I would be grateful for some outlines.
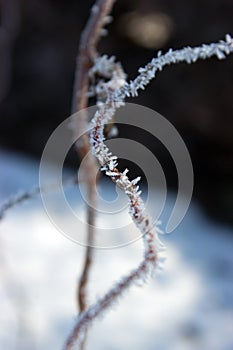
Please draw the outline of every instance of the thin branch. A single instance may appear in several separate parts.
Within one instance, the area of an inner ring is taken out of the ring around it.
[[[78,122],[72,124],[73,136],[76,146],[77,151],[81,160],[86,156],[87,161],[85,167],[85,174],[89,174],[85,177],[88,194],[87,221],[88,225],[87,240],[87,247],[83,269],[79,283],[77,293],[77,301],[80,313],[84,311],[87,307],[87,286],[93,255],[92,247],[94,240],[95,214],[96,197],[95,199],[96,178],[95,175],[97,172],[98,167],[95,159],[90,152],[89,137],[85,133],[88,123],[86,114],[84,110],[88,105],[89,71],[97,55],[96,48],[104,27],[109,21],[107,17],[111,10],[115,0],[98,0],[92,8],[90,17],[82,34],[79,47],[79,51],[77,59],[77,66],[75,76],[74,91],[72,105],[72,114],[80,111]],[[84,349],[87,329],[80,345],[80,349]],[[77,135],[81,133],[82,135],[78,140]]]
[[[78,317],[75,326],[67,340],[64,350],[71,349],[80,340],[84,329],[89,325],[118,299],[132,284],[138,280],[145,280],[150,273],[157,266],[159,259],[158,254],[162,246],[158,236],[159,230],[157,226],[153,229],[150,219],[146,213],[144,204],[140,196],[141,192],[137,184],[140,178],[130,181],[127,175],[128,169],[121,173],[117,168],[117,157],[113,155],[104,143],[104,126],[112,117],[118,108],[124,105],[124,99],[128,96],[136,96],[139,89],[143,89],[155,76],[156,71],[166,65],[171,63],[186,62],[190,63],[194,62],[198,59],[205,59],[215,55],[220,59],[225,58],[225,54],[229,54],[233,52],[233,40],[228,34],[225,41],[221,41],[216,44],[205,45],[195,48],[187,48],[175,51],[170,50],[168,53],[153,60],[144,68],[139,70],[139,75],[133,82],[127,83],[122,87],[122,81],[118,81],[117,77],[113,75],[112,79],[104,85],[107,97],[106,103],[98,102],[98,109],[92,121],[93,125],[93,130],[90,137],[92,151],[98,160],[105,174],[111,178],[113,182],[125,192],[129,199],[130,211],[129,211],[132,218],[142,235],[144,244],[144,257],[138,268],[132,271],[112,288],[100,299],[95,304],[91,306]]]
[[[126,276],[119,282],[101,299],[95,304],[81,313],[76,324],[65,345],[64,349],[72,349],[76,342],[82,343],[82,338],[87,326],[106,309],[111,306],[114,301],[121,296],[124,291],[134,282],[145,278],[158,262],[158,251],[162,245],[158,238],[157,233],[153,234],[149,216],[146,214],[144,204],[140,196],[140,192],[138,186],[136,185],[140,178],[130,181],[127,176],[127,168],[122,174],[117,168],[116,156],[113,156],[107,147],[104,143],[104,126],[107,121],[112,118],[116,110],[116,104],[110,97],[113,91],[121,88],[125,83],[125,73],[120,69],[112,72],[111,80],[104,84],[107,96],[107,103],[98,102],[98,110],[92,120],[94,127],[90,137],[91,139],[92,152],[97,158],[105,173],[110,176],[117,186],[124,190],[130,200],[131,215],[135,223],[140,229],[143,235],[144,247],[144,259],[138,267]],[[104,74],[103,69],[108,65],[99,68],[100,73]],[[99,67],[101,67],[100,63],[98,62]]]
[[[3,204],[0,209],[0,220],[3,219],[4,215],[11,209],[20,204],[21,204],[37,195],[40,193],[40,189],[41,188],[37,187],[32,190],[28,192],[19,193],[11,197],[4,203]]]
[[[26,192],[22,192],[8,198],[6,202],[1,205],[0,210],[0,220],[3,219],[4,215],[10,210],[17,206],[18,205],[22,204],[27,201],[33,198],[37,195],[38,195],[42,192],[46,193],[52,190],[55,190],[60,187],[60,184],[56,183],[43,187],[36,187],[31,190]],[[78,182],[77,176],[74,177],[66,179],[63,181],[63,185],[77,184]]]
[[[123,100],[127,97],[133,97],[137,96],[140,89],[144,90],[151,80],[155,78],[157,72],[162,70],[165,66],[178,63],[185,62],[189,64],[195,62],[200,59],[204,60],[213,56],[215,56],[220,60],[224,59],[228,55],[233,52],[233,40],[229,34],[225,35],[225,40],[220,40],[218,43],[204,44],[201,46],[192,48],[188,47],[178,50],[174,50],[170,49],[166,54],[162,55],[161,51],[159,51],[157,57],[152,59],[145,67],[138,70],[139,74],[134,80],[127,83],[119,90],[115,91],[114,98],[115,101],[119,101]]]
[[[89,81],[88,73],[93,64],[94,60],[98,55],[96,49],[103,28],[109,21],[108,15],[111,11],[112,7],[116,0],[97,0],[92,8],[90,17],[84,30],[82,33],[80,41],[78,57],[77,58],[77,66],[75,76],[74,90],[72,106],[72,112],[74,113],[83,109],[87,107],[87,96]],[[84,121],[84,128],[81,130],[85,131],[86,121]],[[78,131],[80,126],[81,125],[77,126]],[[89,149],[89,141],[87,146]]]

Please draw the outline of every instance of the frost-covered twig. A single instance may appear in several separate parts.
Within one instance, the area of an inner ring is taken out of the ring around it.
[[[115,57],[113,56],[109,57],[106,55],[98,57],[94,60],[94,66],[90,69],[89,74],[90,79],[92,84],[88,93],[89,96],[92,97],[96,96],[97,101],[106,101],[107,96],[106,95],[106,84],[105,79],[111,79],[112,82],[114,76],[114,81],[117,81],[117,85],[123,86],[126,81],[126,75],[120,62],[116,62]]]
[[[77,293],[77,301],[80,313],[86,309],[87,305],[87,285],[93,257],[92,245],[94,240],[95,220],[95,212],[96,198],[95,194],[96,182],[97,181],[95,175],[97,172],[98,167],[95,158],[91,155],[88,135],[85,133],[88,123],[87,117],[84,110],[88,104],[88,94],[90,75],[89,77],[89,72],[94,62],[94,59],[98,56],[96,48],[100,37],[104,30],[103,27],[110,22],[108,15],[111,10],[115,0],[97,0],[95,4],[92,8],[90,17],[82,34],[80,41],[75,78],[72,106],[72,113],[80,112],[76,122],[72,124],[73,136],[79,156],[81,160],[86,156],[85,169],[85,180],[87,188],[88,203],[87,210],[87,245],[84,264],[80,280],[79,281]],[[83,339],[80,344],[80,348],[83,349],[85,345],[86,334],[85,333]],[[83,135],[78,139],[77,135]]]
[[[110,97],[112,92],[121,88],[125,83],[125,75],[122,69],[112,72],[112,76],[110,80],[102,85],[107,97],[107,103],[98,102],[99,107],[92,121],[94,126],[91,136],[91,144],[93,153],[97,158],[102,168],[109,177],[128,195],[130,203],[130,212],[133,220],[142,233],[145,248],[143,260],[136,270],[132,271],[119,282],[101,299],[94,305],[90,307],[80,315],[74,328],[65,345],[65,349],[72,349],[76,342],[82,340],[83,332],[88,325],[106,309],[112,305],[132,283],[138,280],[144,280],[154,268],[158,262],[158,252],[161,248],[162,244],[159,240],[158,235],[159,229],[157,228],[153,231],[149,216],[145,212],[144,204],[140,196],[140,192],[137,183],[140,178],[130,181],[127,175],[127,168],[122,174],[117,168],[116,157],[112,155],[108,148],[104,143],[104,124],[112,118],[118,106]],[[104,66],[101,66],[100,73],[104,74]],[[95,64],[100,65],[99,60]]]
[[[17,194],[12,196],[5,201],[0,207],[0,220],[2,219],[7,212],[11,209],[12,209],[18,205],[22,204],[27,201],[33,198],[43,192],[46,193],[52,190],[55,190],[60,187],[60,183],[56,183],[43,187],[36,187],[29,191],[25,192],[20,192]],[[63,181],[63,185],[77,184],[78,182],[77,176],[74,177],[66,179]]]
[[[138,268],[132,271],[119,282],[99,300],[80,315],[73,330],[68,339],[65,348],[72,349],[74,344],[79,340],[85,327],[112,305],[122,294],[127,289],[137,280],[144,280],[156,266],[159,260],[158,255],[162,245],[158,237],[159,230],[157,226],[153,228],[150,219],[145,211],[144,204],[140,196],[141,192],[137,184],[140,178],[130,181],[127,175],[127,169],[122,173],[117,168],[117,157],[113,155],[104,143],[104,126],[112,117],[118,108],[122,106],[126,97],[132,96],[136,96],[139,89],[144,89],[147,84],[154,78],[157,70],[161,70],[164,66],[173,63],[185,62],[189,63],[196,62],[197,59],[205,59],[215,55],[220,59],[225,58],[225,54],[230,54],[233,50],[233,39],[228,35],[226,35],[226,40],[215,44],[205,45],[194,48],[190,47],[175,51],[171,50],[163,56],[159,53],[157,58],[153,59],[146,67],[139,70],[139,76],[133,81],[125,84],[124,79],[118,79],[117,75],[113,75],[109,82],[103,84],[103,88],[106,96],[106,104],[101,101],[98,104],[98,109],[92,121],[93,125],[93,130],[90,137],[92,151],[100,163],[102,171],[113,180],[113,182],[125,192],[129,199],[130,209],[130,214],[132,218],[142,235],[144,243],[144,257]],[[104,75],[104,66],[102,65],[102,75]],[[100,61],[97,61],[97,68]],[[109,71],[106,70],[106,77]],[[97,69],[95,66],[92,70]]]
[[[212,43],[208,45],[204,43],[202,46],[191,48],[193,47],[186,47],[182,49],[173,51],[175,50],[170,49],[166,54],[162,55],[161,51],[159,51],[157,57],[152,59],[145,67],[139,69],[139,74],[134,80],[127,83],[118,91],[115,92],[114,97],[114,101],[119,101],[123,100],[127,97],[133,96],[131,97],[137,96],[140,89],[144,90],[151,80],[155,78],[157,71],[161,71],[166,65],[181,63],[179,62],[194,63],[200,59],[206,59],[215,56],[219,59],[224,59],[228,55],[233,52],[233,39],[228,33],[224,39],[216,43]]]
[[[8,210],[9,210],[20,204],[21,204],[39,194],[40,193],[40,189],[41,188],[37,187],[32,190],[28,192],[21,192],[13,196],[12,196],[5,201],[0,208],[0,219],[2,219]]]

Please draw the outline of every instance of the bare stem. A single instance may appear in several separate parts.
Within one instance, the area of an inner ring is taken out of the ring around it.
[[[97,55],[97,49],[96,49],[101,33],[103,27],[106,23],[106,17],[110,12],[115,1],[116,0],[97,0],[92,9],[90,17],[84,30],[81,36],[75,76],[74,91],[72,105],[72,113],[79,112],[79,117],[77,123],[73,124],[73,135],[78,153],[81,160],[85,157],[87,157],[87,161],[85,167],[85,174],[89,174],[85,179],[88,192],[87,225],[88,229],[87,238],[87,247],[83,269],[79,283],[77,293],[77,301],[80,314],[87,308],[87,287],[91,265],[92,265],[93,253],[92,244],[94,241],[95,211],[96,197],[95,199],[96,175],[98,167],[95,159],[90,152],[89,137],[85,133],[88,122],[86,114],[84,110],[88,105],[89,71]],[[87,328],[79,348],[84,349],[86,337]],[[82,136],[78,139],[77,135],[81,132]]]

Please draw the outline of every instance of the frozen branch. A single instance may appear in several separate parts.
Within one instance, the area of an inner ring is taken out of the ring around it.
[[[144,244],[144,258],[140,265],[126,276],[111,289],[104,297],[97,301],[95,305],[91,306],[85,311],[81,313],[74,328],[66,342],[64,349],[72,349],[76,342],[81,343],[83,335],[86,329],[94,319],[100,315],[117,300],[130,285],[138,280],[144,280],[158,263],[158,252],[162,246],[157,234],[159,230],[158,228],[153,232],[149,216],[146,214],[144,204],[140,196],[140,192],[137,183],[140,179],[138,178],[132,181],[130,181],[127,175],[127,168],[122,174],[117,168],[117,157],[112,155],[108,148],[104,143],[104,126],[107,121],[112,118],[118,106],[108,98],[108,103],[103,103],[98,100],[98,109],[92,121],[94,127],[90,137],[91,141],[92,152],[97,158],[102,168],[106,175],[110,176],[117,186],[124,190],[129,199],[130,205],[130,213],[133,220],[142,233]],[[120,89],[125,84],[125,75],[121,69],[118,71],[113,71],[111,79],[107,82],[103,83],[103,87],[106,92],[106,96],[110,97],[110,92]],[[101,66],[100,70],[102,75],[108,75],[104,71],[105,66]],[[101,63],[97,62],[98,66]]]
[[[3,204],[0,209],[0,219],[2,219],[6,213],[8,211],[18,205],[21,204],[37,195],[40,193],[40,189],[41,188],[37,187],[32,190],[28,192],[19,193],[11,197],[4,203]]]
[[[175,64],[183,62],[190,64],[195,62],[200,59],[204,60],[215,56],[220,60],[224,59],[228,55],[233,52],[233,40],[231,36],[227,34],[224,40],[219,41],[218,43],[204,44],[201,46],[192,48],[188,47],[178,50],[174,50],[170,49],[166,54],[162,55],[161,51],[158,52],[157,58],[153,58],[145,67],[139,69],[139,74],[134,80],[127,83],[119,90],[115,92],[114,97],[114,101],[121,101],[128,97],[133,96],[131,97],[137,96],[140,89],[144,90],[151,80],[155,78],[157,71],[161,71],[164,67],[171,64]]]
[[[12,209],[18,205],[22,204],[27,201],[33,198],[37,195],[38,195],[42,192],[48,192],[52,190],[57,190],[55,189],[59,188],[60,184],[50,184],[50,185],[40,188],[42,187],[36,187],[33,189],[27,192],[21,192],[13,196],[11,196],[5,203],[4,202],[0,208],[0,220],[3,218],[6,213],[7,212],[11,209]],[[66,179],[63,181],[63,185],[76,184],[78,183],[78,180],[76,176],[71,178]]]
[[[125,98],[131,96],[137,96],[138,89],[144,89],[155,76],[157,70],[162,70],[163,67],[172,63],[186,62],[189,63],[195,62],[199,59],[205,59],[213,56],[222,59],[233,51],[233,39],[228,35],[226,35],[226,40],[216,43],[199,47],[193,48],[188,47],[178,51],[169,50],[163,57],[160,52],[157,58],[155,58],[144,68],[140,68],[138,77],[129,83],[124,83],[124,77],[113,73],[109,82],[103,83],[103,89],[106,95],[106,104],[101,101],[97,103],[98,109],[92,121],[93,127],[90,137],[91,148],[93,153],[98,160],[102,171],[111,178],[114,183],[123,190],[128,197],[130,209],[129,212],[135,224],[141,232],[144,244],[144,256],[142,261],[137,268],[124,277],[99,300],[80,315],[75,326],[66,342],[65,349],[72,349],[76,342],[80,341],[84,328],[99,316],[108,308],[135,282],[139,280],[144,281],[156,267],[159,261],[159,252],[163,246],[158,237],[160,231],[158,227],[153,227],[150,219],[145,210],[144,204],[140,196],[141,192],[137,184],[140,179],[139,177],[130,181],[127,175],[128,169],[121,173],[117,168],[117,157],[113,155],[104,143],[104,126],[112,117],[118,108],[124,105]],[[109,69],[108,64],[105,72],[105,65],[100,66],[101,60],[99,59],[91,71],[100,70],[103,76],[108,76]]]

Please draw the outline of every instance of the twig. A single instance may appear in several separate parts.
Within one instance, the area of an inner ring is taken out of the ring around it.
[[[98,55],[96,49],[103,28],[108,22],[108,14],[110,13],[114,3],[117,0],[97,0],[92,8],[90,17],[84,30],[82,33],[80,41],[78,57],[77,58],[77,67],[75,75],[74,94],[73,93],[72,112],[74,113],[82,109],[87,107],[87,95],[89,83],[88,73],[95,59]],[[85,131],[86,122],[84,119],[84,128],[81,130]],[[79,131],[80,125],[77,126]]]
[[[22,192],[10,197],[6,202],[1,205],[0,210],[0,221],[8,211],[16,206],[25,202],[33,198],[37,195],[38,195],[42,192],[46,192],[46,193],[52,190],[56,190],[60,185],[61,184],[53,183],[55,184],[51,184],[44,187],[36,187],[33,189],[27,192]],[[78,182],[77,176],[74,177],[66,179],[63,181],[63,185],[75,184],[79,183]]]
[[[77,151],[81,160],[85,157],[87,161],[85,164],[85,178],[88,194],[87,221],[88,225],[87,240],[87,245],[84,264],[82,274],[79,283],[77,293],[77,301],[79,308],[79,312],[82,313],[87,307],[87,286],[93,255],[92,247],[94,240],[95,218],[95,209],[96,201],[95,194],[96,182],[97,180],[95,176],[98,168],[96,160],[92,155],[90,151],[89,138],[85,133],[88,123],[86,114],[84,110],[88,105],[89,71],[94,62],[94,60],[97,56],[96,48],[104,26],[109,21],[105,19],[111,10],[115,0],[98,0],[92,8],[91,15],[85,28],[82,34],[79,47],[79,51],[77,59],[77,66],[75,76],[74,91],[72,105],[72,113],[80,112],[79,113],[78,123],[72,123],[73,137],[76,144]],[[80,345],[80,349],[84,349],[87,329]],[[82,136],[77,141],[77,135],[81,132]]]
[[[108,148],[104,143],[104,125],[111,119],[117,108],[121,107],[124,103],[125,96],[136,96],[139,89],[143,89],[155,76],[156,71],[166,65],[173,63],[185,62],[189,63],[196,62],[197,59],[205,59],[215,55],[220,59],[225,58],[225,55],[233,52],[233,40],[230,35],[226,35],[226,41],[194,48],[187,48],[175,51],[170,50],[168,53],[152,60],[146,67],[139,70],[139,75],[133,82],[125,83],[123,87],[117,78],[113,76],[111,80],[105,84],[105,90],[107,98],[106,103],[98,102],[98,109],[92,121],[94,128],[91,134],[90,139],[93,153],[97,158],[105,174],[111,178],[113,182],[125,192],[129,199],[130,209],[130,215],[142,234],[144,243],[144,258],[138,268],[132,271],[113,287],[99,300],[80,315],[65,345],[65,349],[72,349],[76,342],[80,340],[83,330],[95,319],[114,303],[122,294],[127,289],[137,280],[145,280],[158,263],[158,254],[161,247],[161,243],[158,237],[159,230],[156,226],[153,232],[149,216],[146,214],[144,204],[140,196],[141,192],[137,184],[140,178],[130,181],[127,175],[127,169],[122,173],[117,168],[117,157],[112,155]]]
[[[189,64],[195,62],[200,59],[204,60],[216,56],[220,60],[225,59],[227,54],[228,55],[233,52],[233,40],[229,34],[225,35],[225,40],[220,40],[218,43],[204,44],[202,46],[191,48],[193,47],[186,47],[182,49],[178,50],[174,50],[170,49],[168,52],[163,55],[161,51],[159,51],[157,57],[152,59],[145,67],[138,70],[139,74],[134,80],[127,83],[119,90],[114,92],[114,100],[119,101],[123,100],[127,97],[133,97],[137,96],[140,89],[144,90],[151,80],[155,78],[157,72],[162,70],[165,66],[184,62]]]

